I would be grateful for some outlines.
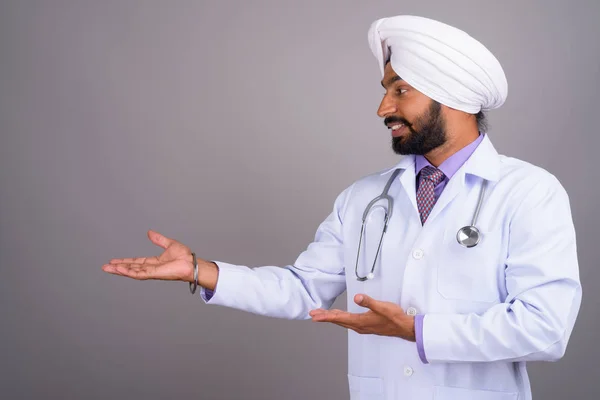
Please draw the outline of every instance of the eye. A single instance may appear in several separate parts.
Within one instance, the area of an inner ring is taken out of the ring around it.
[[[395,94],[397,95],[401,95],[405,93],[408,89],[403,88],[399,88],[395,90]],[[381,96],[385,96],[387,93],[387,92],[385,92],[381,94],[383,95]]]

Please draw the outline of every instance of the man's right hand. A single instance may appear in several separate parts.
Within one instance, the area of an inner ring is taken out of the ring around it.
[[[109,263],[102,266],[103,271],[113,274],[124,276],[138,280],[177,280],[189,282],[193,282],[193,259],[190,248],[157,232],[149,230],[147,235],[151,241],[166,250],[160,256],[116,259],[111,259]],[[215,263],[197,258],[198,268],[198,280],[200,285],[212,290],[215,288],[218,274],[218,269]]]

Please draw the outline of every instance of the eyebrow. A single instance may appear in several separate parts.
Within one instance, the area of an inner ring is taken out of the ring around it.
[[[389,80],[388,85],[390,85],[395,82],[402,79],[401,77],[396,75]],[[385,86],[382,80],[381,82],[381,86],[385,88],[386,86],[386,84]]]

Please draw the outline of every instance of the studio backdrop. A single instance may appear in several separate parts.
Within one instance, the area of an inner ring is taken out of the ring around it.
[[[559,179],[569,194],[577,234],[583,302],[566,354],[558,363],[529,363],[534,399],[592,399],[598,396],[600,280],[598,234],[598,94],[600,90],[600,2],[595,0],[425,1],[266,1],[2,0],[0,12],[0,399],[125,399],[347,399],[347,330],[334,325],[269,318],[206,304],[182,282],[135,281],[103,273],[101,266],[112,258],[159,255],[163,250],[149,242],[145,232],[152,228],[191,247],[199,257],[252,266],[291,264],[313,239],[319,223],[331,212],[336,195],[357,179],[396,164],[389,133],[376,111],[383,94],[378,66],[367,44],[367,29],[375,19],[404,13],[429,17],[463,29],[485,44],[500,59],[508,80],[508,99],[502,108],[489,112],[489,136],[499,152],[543,167]],[[346,308],[343,294],[333,307]]]

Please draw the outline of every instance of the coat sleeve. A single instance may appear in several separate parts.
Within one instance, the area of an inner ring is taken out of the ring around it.
[[[206,303],[225,306],[261,315],[290,319],[309,319],[309,311],[316,308],[330,308],[337,297],[346,290],[343,242],[343,224],[344,214],[354,185],[351,185],[336,197],[332,211],[317,229],[314,240],[298,257],[294,263],[283,267],[277,266],[261,266],[252,268],[244,265],[236,265],[219,261],[213,261],[218,265],[219,273],[217,285],[213,295],[208,300],[205,289],[201,289],[201,296]]]
[[[426,314],[423,319],[423,341],[428,363],[455,362],[534,361],[538,360],[555,361],[563,356],[581,304],[582,290],[580,285],[575,232],[567,193],[557,179],[548,173],[530,190],[511,218],[507,261],[505,267],[505,276],[508,295],[504,303],[495,305],[482,314]]]

